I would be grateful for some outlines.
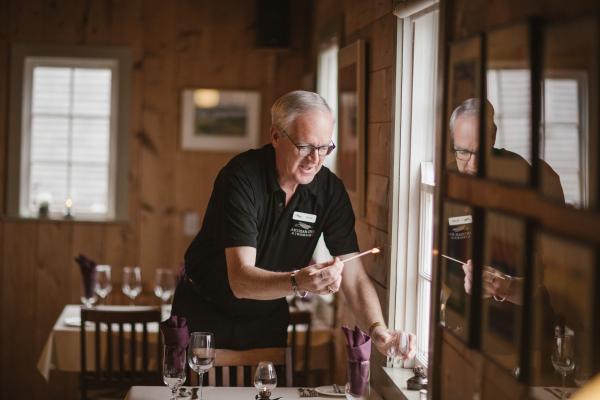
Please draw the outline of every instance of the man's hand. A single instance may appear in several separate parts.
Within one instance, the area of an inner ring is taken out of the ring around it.
[[[344,266],[340,259],[336,257],[335,259],[321,264],[314,264],[301,269],[296,274],[296,279],[298,283],[299,289],[319,294],[331,294],[337,292],[341,286],[342,278],[342,273]]]
[[[497,299],[507,300],[516,304],[522,304],[522,299],[520,295],[522,286],[523,278],[512,277],[503,273],[492,267],[483,266],[483,286],[484,292],[483,296],[486,298],[494,296]],[[465,274],[464,283],[465,292],[471,295],[472,287],[472,282],[473,270],[472,261],[468,260],[462,267]]]
[[[398,356],[405,360],[414,358],[416,351],[416,336],[411,333],[400,331],[395,331],[388,329],[383,326],[376,326],[372,332],[372,340],[380,353],[387,356]]]

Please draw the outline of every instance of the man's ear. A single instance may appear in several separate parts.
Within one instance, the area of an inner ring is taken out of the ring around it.
[[[272,144],[275,146],[280,137],[279,134],[278,130],[273,126],[272,125],[270,131]]]

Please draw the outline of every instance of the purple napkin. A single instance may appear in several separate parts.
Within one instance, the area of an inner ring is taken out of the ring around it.
[[[173,348],[172,350],[166,353],[168,365],[174,368],[181,366],[185,369],[186,359],[185,361],[186,352],[190,339],[186,318],[184,317],[172,315],[171,317],[160,324],[160,330],[163,336],[164,345]]]
[[[82,275],[82,279],[84,295],[87,299],[92,298],[94,294],[94,290],[96,282],[96,262],[95,262],[82,254],[79,254],[74,260],[78,263]]]
[[[364,395],[369,381],[369,362],[371,351],[371,338],[357,327],[353,330],[345,326],[341,326],[347,341],[348,373],[351,393],[357,395]]]

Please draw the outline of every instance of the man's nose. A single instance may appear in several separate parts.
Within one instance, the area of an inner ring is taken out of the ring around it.
[[[314,161],[318,161],[319,157],[318,148],[316,147],[312,147],[310,153],[306,156],[310,159]]]

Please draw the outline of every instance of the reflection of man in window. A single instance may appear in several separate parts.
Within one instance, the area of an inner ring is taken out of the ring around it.
[[[466,100],[455,109],[450,117],[449,126],[456,163],[459,172],[470,175],[476,175],[478,170],[479,138],[479,117],[481,110],[481,101],[477,98],[471,98]],[[494,268],[484,267],[483,283],[484,287],[484,295],[497,297],[516,304],[522,304],[522,278],[506,277]],[[491,148],[491,156],[501,158],[508,158],[522,165],[519,169],[524,166],[528,171],[531,167],[527,161],[517,154],[508,150],[494,148],[497,128],[494,122],[494,107],[486,100],[486,125],[489,136],[487,142]],[[544,180],[552,189],[553,197],[565,200],[559,177],[547,163],[540,159],[539,164]],[[472,282],[472,264],[470,260],[462,266],[465,273],[465,290],[470,294]]]

